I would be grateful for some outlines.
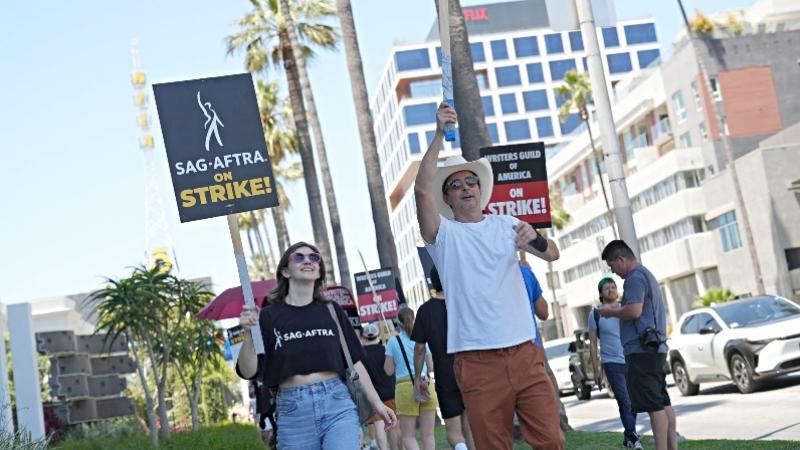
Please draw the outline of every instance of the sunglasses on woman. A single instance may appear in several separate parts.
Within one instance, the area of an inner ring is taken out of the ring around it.
[[[321,256],[317,253],[301,254],[303,253],[292,253],[290,256],[291,261],[298,264],[304,262],[307,258],[310,263],[319,263],[321,260]]]
[[[480,184],[478,177],[473,175],[465,177],[462,181],[462,179],[455,179],[444,185],[443,193],[450,189],[461,189],[465,184],[469,187],[473,187]]]

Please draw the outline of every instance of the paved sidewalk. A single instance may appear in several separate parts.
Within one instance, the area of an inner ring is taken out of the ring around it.
[[[741,395],[731,383],[702,384],[699,394],[693,397],[682,397],[675,387],[670,387],[669,393],[678,416],[678,432],[688,439],[739,439],[756,440],[767,439],[800,440],[800,374],[794,374],[771,381],[762,391],[746,395]],[[578,401],[574,395],[562,397],[570,423],[576,430],[593,431],[622,431],[616,403],[603,392],[593,391],[591,401]],[[646,415],[639,414],[636,426],[640,433],[651,434],[650,423]]]

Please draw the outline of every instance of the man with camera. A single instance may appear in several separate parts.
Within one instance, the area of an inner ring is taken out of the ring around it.
[[[611,271],[625,280],[623,287],[623,298],[620,305],[603,305],[599,310],[601,317],[616,317],[620,319],[620,337],[627,367],[627,379],[628,391],[634,413],[647,412],[650,418],[657,450],[677,450],[676,417],[667,390],[664,368],[667,350],[666,341],[666,314],[660,288],[656,279],[649,270],[642,265],[628,245],[623,240],[612,240],[602,252],[602,259],[610,266]]]

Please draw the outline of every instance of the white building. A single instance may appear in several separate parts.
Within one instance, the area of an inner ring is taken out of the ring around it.
[[[527,0],[464,8],[478,83],[484,103],[488,133],[493,144],[542,140],[549,147],[570,140],[581,124],[577,115],[572,115],[562,125],[558,119],[558,109],[562,103],[553,90],[561,84],[564,73],[570,70],[586,71],[584,46],[579,32],[553,32],[548,26],[544,0]],[[403,289],[412,306],[418,305],[428,297],[416,248],[420,243],[412,188],[419,162],[435,131],[435,110],[441,99],[441,69],[439,63],[440,51],[435,18],[431,18],[434,24],[426,42],[413,45],[400,45],[393,48],[373,98],[372,107],[383,180],[387,190],[390,217],[397,248]],[[607,76],[611,85],[660,59],[654,19],[619,21],[618,26],[597,30]],[[460,153],[458,141],[446,144],[441,156],[445,157]]]

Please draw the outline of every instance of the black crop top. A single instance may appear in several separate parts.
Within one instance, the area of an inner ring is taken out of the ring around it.
[[[345,378],[346,362],[341,348],[336,325],[325,303],[314,302],[302,307],[293,306],[280,302],[269,306],[261,311],[259,319],[266,355],[264,366],[266,373],[265,381],[266,386],[275,387],[291,376],[327,371],[336,372],[343,379]],[[354,364],[364,358],[363,349],[355,332],[341,307],[336,302],[331,302],[338,316]]]

